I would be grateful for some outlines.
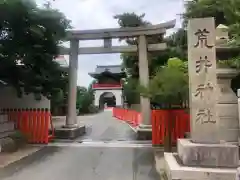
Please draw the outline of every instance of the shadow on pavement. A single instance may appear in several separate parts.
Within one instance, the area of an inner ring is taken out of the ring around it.
[[[0,169],[0,179],[2,179],[12,175],[15,173],[16,173],[29,166],[31,166],[35,163],[40,163],[38,162],[43,161],[48,157],[60,151],[60,148],[58,147],[45,147],[40,150],[30,155],[25,157],[20,160],[8,165],[9,166],[3,167],[5,168]]]
[[[147,175],[149,179],[150,180],[158,180],[160,179],[160,175],[158,173],[156,169],[156,165],[154,153],[154,150],[145,149],[141,149],[135,148],[134,151],[134,159],[132,164],[133,172],[133,180],[137,180],[139,175],[141,176],[143,174]]]

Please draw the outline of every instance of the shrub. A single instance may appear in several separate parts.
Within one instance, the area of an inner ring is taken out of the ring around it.
[[[16,143],[17,147],[21,147],[25,145],[27,142],[27,136],[20,132],[21,131],[16,131],[16,132],[10,135],[9,137]]]
[[[89,107],[89,113],[98,113],[99,112],[99,108],[98,107],[93,105],[92,103]]]

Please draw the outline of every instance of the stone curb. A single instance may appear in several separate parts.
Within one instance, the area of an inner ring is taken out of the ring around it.
[[[28,145],[24,148],[22,148],[15,152],[11,153],[0,153],[0,160],[1,162],[5,161],[3,159],[6,158],[7,158],[4,163],[0,164],[0,169],[9,166],[9,165],[21,160],[26,157],[31,155],[39,151],[45,147],[43,146],[36,146]],[[1,159],[2,157],[2,160]]]
[[[119,122],[121,122],[128,125],[136,134],[137,132],[137,128],[132,127],[130,124],[124,121],[119,120],[121,121]]]

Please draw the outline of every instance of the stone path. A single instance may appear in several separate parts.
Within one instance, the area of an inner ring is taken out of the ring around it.
[[[0,168],[2,168],[10,164],[20,160],[21,159],[34,153],[40,150],[42,148],[40,147],[34,146],[36,147],[34,147],[30,145],[27,145],[27,146],[20,149],[16,152],[10,153],[5,153],[1,152],[0,155]]]
[[[25,180],[27,179],[42,180],[50,179],[53,180],[94,180],[92,179],[104,180],[161,180],[156,170],[154,151],[150,144],[147,142],[139,142],[134,140],[134,133],[128,125],[117,120],[111,117],[111,112],[105,112],[94,116],[89,116],[79,117],[79,120],[84,122],[87,126],[87,133],[84,137],[80,138],[75,141],[63,142],[59,141],[51,143],[50,144],[34,154],[0,170],[0,180]]]
[[[147,147],[145,148],[132,148],[121,147],[123,148],[115,147],[76,147],[70,146],[66,147],[56,146],[50,146],[43,149],[23,160],[4,169],[0,170],[0,180],[25,180],[34,178],[34,180],[44,180],[48,179],[55,180],[95,180],[93,179],[104,180],[159,180],[160,178],[155,168],[153,152],[152,148]]]
[[[83,116],[79,116],[78,119],[78,123],[81,124],[81,123],[86,125],[86,129],[87,133],[82,137],[78,138],[77,141],[85,140],[104,141],[117,141],[115,140],[122,141],[129,141],[134,140],[136,139],[136,135],[134,131],[127,125],[123,122],[112,117],[112,112],[110,111],[106,111],[95,115]],[[54,121],[54,126],[59,126],[64,125],[65,119],[65,117],[58,117],[58,120]]]

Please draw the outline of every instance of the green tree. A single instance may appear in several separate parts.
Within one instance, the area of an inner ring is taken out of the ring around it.
[[[215,17],[216,25],[223,24],[228,26],[230,31],[230,38],[229,45],[235,46],[240,46],[240,1],[238,0],[195,0],[193,1],[189,1],[186,5],[186,10],[184,14],[183,13],[184,23],[185,27],[187,23],[187,21],[191,18]],[[240,60],[240,54],[238,53],[229,52],[224,55],[226,59],[225,60],[224,65],[228,65],[226,66],[231,67],[239,68]],[[240,76],[238,76],[232,80],[232,88],[236,93],[236,89],[240,89]]]
[[[39,8],[33,1],[23,0],[9,0],[0,2],[0,53],[1,51],[0,60],[0,79],[13,86],[16,90],[18,95],[20,96],[25,92],[26,94],[31,93],[35,94],[36,99],[40,99],[42,94],[50,99],[65,88],[66,80],[68,73],[62,70],[60,66],[52,60],[59,54],[58,46],[66,36],[66,29],[70,27],[70,23],[63,14],[56,10],[49,8]]]
[[[191,18],[198,18],[211,17],[215,17],[216,25],[223,24],[229,25],[224,12],[224,7],[226,3],[226,1],[224,0],[193,0],[191,1],[187,1],[185,8],[186,10],[184,14],[183,13],[184,23],[185,27],[187,24],[187,20]]]
[[[78,86],[77,89],[77,96],[76,107],[79,111],[80,114],[90,113],[91,111],[93,100],[93,93],[90,87],[88,90],[87,88]]]
[[[150,77],[153,76],[157,68],[165,64],[169,58],[174,57],[179,57],[182,59],[186,59],[186,46],[187,42],[185,30],[180,30],[180,31],[171,36],[164,39],[163,36],[148,37],[148,43],[158,43],[164,41],[170,46],[165,51],[158,53],[154,53],[148,54]],[[122,53],[121,58],[123,61],[123,66],[129,76],[126,80],[124,87],[124,92],[126,96],[128,103],[131,104],[139,103],[139,93],[135,92],[133,87],[136,87],[136,82],[138,82],[139,75],[138,60],[138,53]],[[138,15],[134,13],[122,13],[124,14],[114,16],[118,20],[119,27],[131,27],[146,26],[152,24],[144,19],[145,14]],[[137,44],[137,38],[125,38],[127,44],[132,45]]]
[[[187,59],[187,31],[185,29],[181,28],[169,36],[165,38],[166,44],[167,42],[168,47],[167,51],[164,53],[168,54],[169,58],[174,57],[178,57],[183,60],[186,61]]]
[[[136,53],[123,53],[121,54],[121,58],[123,61],[123,67],[126,72],[128,76],[125,80],[124,87],[123,86],[124,95],[126,98],[127,102],[129,105],[139,103],[139,92],[135,90],[138,84],[139,71],[138,64],[138,54]],[[145,14],[138,15],[134,13],[122,13],[124,14],[119,14],[113,17],[118,21],[119,26],[123,28],[126,27],[134,27],[145,26],[150,24],[149,22],[144,20],[143,17],[144,19]],[[120,39],[120,41],[125,40],[128,45],[137,45],[137,39],[135,38],[122,38],[124,39]]]
[[[149,22],[144,20],[143,17],[144,19],[145,14],[138,15],[134,13],[122,13],[124,14],[119,14],[114,16],[114,17],[118,22],[119,26],[123,28],[126,27],[134,27],[145,26],[150,24]],[[138,71],[139,73],[138,66],[138,54],[136,53],[123,53],[121,54],[121,58],[123,61],[123,66],[126,70],[128,74],[130,74],[132,78],[138,78],[139,76]],[[124,38],[119,40],[125,40],[128,45],[137,45],[137,39],[135,38]]]
[[[60,86],[61,84],[61,88],[59,88],[56,92],[52,94],[51,99],[51,110],[53,114],[58,115],[65,115],[67,111],[68,92],[68,76],[66,76],[64,81],[59,84]],[[66,70],[67,69],[63,70],[66,71]]]
[[[177,58],[171,58],[166,65],[158,69],[155,76],[151,79],[148,88],[142,87],[138,88],[143,96],[151,98],[151,101],[157,104],[160,104],[167,109],[181,108],[183,103],[185,103],[188,99],[188,77],[186,67],[186,63]],[[171,133],[174,126],[174,120],[173,122],[174,117],[171,117],[170,113],[170,119],[165,119],[165,140],[164,145],[165,151],[171,151],[172,146],[171,137]]]
[[[90,84],[88,88],[83,87],[79,86],[77,88],[76,108],[77,109],[79,114],[93,113],[98,111],[97,110],[97,109],[93,107],[93,104],[94,96],[92,88],[92,84]],[[51,100],[51,105],[52,113],[58,115],[62,115],[66,113],[67,107],[67,103],[68,87],[66,83],[66,89],[65,87],[64,91],[60,91],[57,93],[55,93]]]
[[[185,101],[188,99],[188,83],[187,68],[186,63],[181,60],[178,58],[170,58],[165,66],[159,68],[155,75],[150,81],[148,89],[143,88],[142,86],[141,88],[146,90],[144,91],[141,90],[143,96],[147,96],[151,98],[151,101],[153,101],[157,103],[161,103],[166,105],[166,108],[171,108],[173,104],[174,105],[180,105]]]
[[[136,104],[140,103],[140,94],[136,87],[140,86],[139,85],[139,83],[138,79],[130,78],[126,78],[126,80],[123,86],[123,92],[125,99],[126,97],[126,103],[127,101],[128,105]]]
[[[188,1],[186,4],[186,10],[183,15],[184,21],[184,25],[186,28],[187,22],[190,18],[199,18],[210,17],[214,17],[215,19],[216,27],[217,25],[222,24],[226,25],[230,27],[230,32],[231,36],[235,41],[235,43],[239,45],[240,43],[240,13],[240,1],[238,0],[191,0],[193,1]]]

